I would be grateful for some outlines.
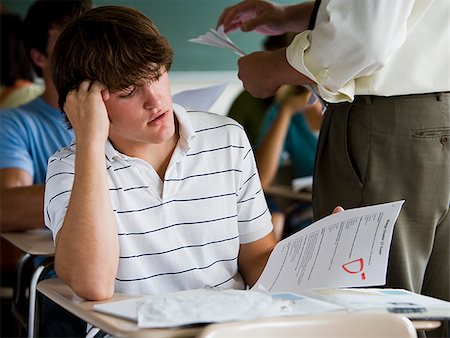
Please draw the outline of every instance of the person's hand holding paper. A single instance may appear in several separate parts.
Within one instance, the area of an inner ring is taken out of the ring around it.
[[[216,30],[211,28],[207,33],[196,38],[190,39],[187,41],[207,45],[209,45],[221,48],[226,48],[230,49],[240,56],[244,56],[247,54],[244,52],[232,42],[230,38],[225,34],[223,26],[221,26]]]

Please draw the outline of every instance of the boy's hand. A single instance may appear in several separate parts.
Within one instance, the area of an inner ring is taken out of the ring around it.
[[[73,90],[68,93],[64,107],[64,109],[76,135],[77,143],[82,142],[89,144],[97,142],[103,145],[108,137],[109,131],[109,122],[108,115],[105,103],[109,98],[109,91],[101,84],[97,81],[91,81],[87,80],[82,82],[76,90]]]
[[[340,206],[336,206],[333,211],[332,213],[334,214],[337,213],[344,211],[344,208]]]

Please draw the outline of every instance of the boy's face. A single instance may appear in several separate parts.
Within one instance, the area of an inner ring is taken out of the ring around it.
[[[139,87],[131,87],[117,93],[111,93],[110,97],[105,103],[110,121],[110,126],[109,137],[115,146],[123,152],[136,146],[147,144],[162,144],[174,135],[175,129],[174,117],[168,76],[167,72],[163,72],[159,79],[149,84]]]

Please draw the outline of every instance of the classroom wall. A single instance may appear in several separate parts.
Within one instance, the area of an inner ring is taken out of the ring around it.
[[[237,61],[239,57],[230,50],[191,43],[188,39],[204,34],[210,29],[214,27],[223,9],[238,2],[231,0],[92,0],[96,6],[113,5],[124,5],[138,9],[154,21],[161,33],[168,38],[174,50],[174,62],[170,72],[172,84],[172,93],[174,94],[182,90],[203,87],[226,82],[230,84],[217,104],[213,107],[212,111],[221,114],[226,114],[233,100],[242,89],[242,85],[237,76]],[[236,31],[229,34],[230,38],[243,50],[248,53],[262,49],[261,43],[265,37],[255,32],[245,33]],[[25,16],[27,9],[34,0],[1,0],[2,4],[6,6],[9,11]],[[293,0],[277,0],[278,3],[286,4],[300,2]]]
[[[173,71],[235,71],[237,67],[236,63],[238,56],[228,50],[187,42],[191,38],[196,37],[207,32],[210,28],[214,27],[223,9],[238,2],[233,0],[92,0],[96,6],[111,5],[124,5],[138,9],[153,20],[163,35],[168,38],[174,49],[174,58]],[[261,49],[261,43],[263,36],[257,33],[244,33],[240,32],[232,32],[230,36],[246,53]],[[6,6],[10,11],[24,16],[33,0],[1,0],[2,4]],[[278,3],[294,3],[299,2],[291,0],[282,0]]]

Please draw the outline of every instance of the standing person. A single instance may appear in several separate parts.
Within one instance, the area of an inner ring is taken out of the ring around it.
[[[315,84],[322,98],[331,103],[327,109],[321,129],[315,170],[313,199],[315,218],[323,217],[338,200],[346,208],[401,199],[407,200],[395,226],[387,277],[387,286],[400,287],[449,301],[450,155],[450,91],[449,73],[450,61],[448,43],[450,36],[450,5],[448,1],[386,1],[322,0],[308,30],[309,17],[313,11],[313,2],[284,6],[260,0],[248,0],[226,9],[218,21],[227,32],[240,28],[244,31],[255,30],[265,34],[277,34],[293,30],[300,32],[287,49],[271,52],[255,52],[239,60],[239,75],[249,93],[262,97],[271,95],[283,84]],[[444,325],[440,334],[445,336],[449,329]]]

